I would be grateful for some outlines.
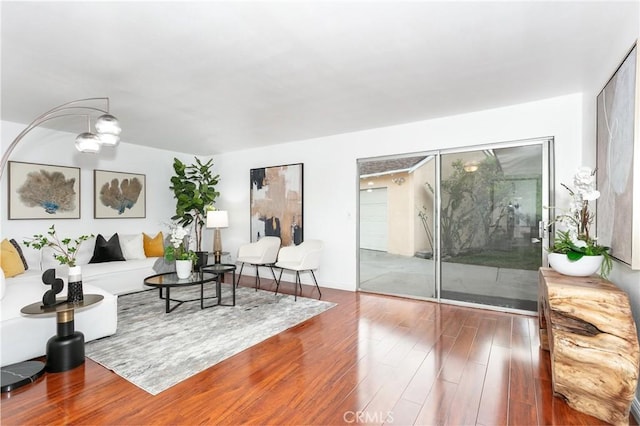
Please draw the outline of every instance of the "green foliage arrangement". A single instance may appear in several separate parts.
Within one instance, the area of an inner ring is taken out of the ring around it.
[[[175,157],[173,166],[175,175],[171,177],[171,184],[170,188],[174,193],[176,201],[176,213],[171,219],[183,226],[194,224],[197,251],[202,251],[202,229],[206,222],[206,213],[211,207],[219,195],[215,188],[219,180],[219,175],[214,176],[211,170],[213,163],[212,159],[204,163],[195,156],[195,164],[187,165]]]
[[[54,252],[54,258],[62,265],[68,265],[70,268],[76,266],[76,257],[81,244],[85,241],[94,236],[93,234],[87,235],[82,235],[76,239],[66,238],[60,239],[57,235],[54,224],[49,229],[46,235],[36,234],[30,239],[23,241],[25,246],[34,248],[40,250],[45,247],[51,247]]]

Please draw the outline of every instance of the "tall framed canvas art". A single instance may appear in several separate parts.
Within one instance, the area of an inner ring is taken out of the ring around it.
[[[8,219],[80,219],[80,168],[10,161],[8,165]]]
[[[141,174],[119,172],[100,170],[94,170],[94,218],[98,219],[111,218],[144,218],[146,215],[146,184],[145,175]]]
[[[640,91],[638,87],[638,62],[637,47],[635,44],[597,97],[597,187],[601,194],[596,205],[596,225],[599,244],[611,247],[610,255],[634,269],[640,269],[640,164],[639,119]]]
[[[250,193],[251,241],[254,242],[264,236],[280,236],[282,246],[299,245],[303,240],[303,163],[293,164],[252,169],[250,169]]]

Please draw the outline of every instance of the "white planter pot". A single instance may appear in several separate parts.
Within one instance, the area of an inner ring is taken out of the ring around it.
[[[175,263],[177,276],[181,279],[185,279],[189,277],[191,273],[192,267],[192,261],[190,260],[176,260]]]
[[[576,261],[569,260],[566,254],[556,253],[548,253],[548,261],[551,268],[562,274],[572,276],[589,276],[596,273],[600,270],[604,257],[603,255],[593,256],[584,256]]]

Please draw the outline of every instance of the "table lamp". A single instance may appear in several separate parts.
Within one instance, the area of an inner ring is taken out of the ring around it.
[[[221,259],[222,251],[221,237],[220,228],[227,228],[229,224],[227,211],[214,210],[207,213],[207,220],[206,224],[207,228],[214,228],[214,239],[213,244],[214,260],[215,264],[219,264]]]

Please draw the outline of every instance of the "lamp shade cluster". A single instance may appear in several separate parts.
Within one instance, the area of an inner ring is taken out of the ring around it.
[[[78,151],[92,153],[99,152],[102,146],[116,146],[120,141],[121,128],[117,119],[112,115],[107,113],[97,118],[95,125],[96,133],[84,132],[77,136],[75,144]]]
[[[76,149],[81,152],[90,153],[98,153],[102,146],[115,146],[119,144],[120,140],[121,127],[117,119],[109,113],[109,97],[99,97],[74,100],[57,106],[43,113],[37,117],[19,133],[4,152],[0,164],[0,176],[4,171],[11,153],[21,140],[33,129],[50,120],[66,117],[80,117],[87,120],[88,131],[82,133],[77,136],[75,142]],[[90,126],[92,116],[102,113],[96,120],[95,127],[95,133],[91,132]],[[97,103],[104,103],[104,107],[96,106]]]

